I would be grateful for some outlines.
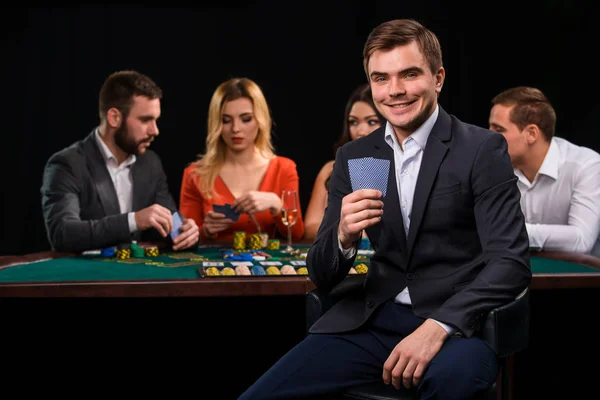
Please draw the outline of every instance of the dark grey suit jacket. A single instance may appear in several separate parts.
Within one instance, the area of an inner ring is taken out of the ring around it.
[[[48,238],[53,250],[58,251],[75,252],[112,246],[135,239],[154,241],[163,239],[156,230],[152,229],[132,236],[129,230],[127,215],[121,213],[115,188],[101,153],[95,140],[94,131],[84,139],[52,155],[45,166],[41,190],[43,214]],[[133,186],[133,212],[137,211],[157,203],[175,212],[177,206],[169,192],[166,176],[159,158],[152,150],[146,150],[145,154],[139,156],[131,167]]]
[[[425,148],[415,190],[409,232],[406,238],[398,196],[393,151],[384,140],[384,126],[365,137],[349,143],[338,150],[331,179],[327,209],[316,238],[308,253],[307,262],[310,278],[320,289],[329,290],[345,278],[354,260],[346,260],[339,250],[337,235],[342,198],[352,192],[347,160],[369,156],[389,160],[391,165],[382,221],[366,230],[375,250],[362,291],[340,301],[311,327],[311,332],[317,333],[349,331],[362,325],[381,304],[397,295],[404,287],[408,286],[414,313],[424,318],[431,318],[452,325],[469,338],[475,333],[483,317],[493,308],[514,299],[530,282],[531,276],[526,229],[520,205],[520,196],[504,136],[463,122],[448,114],[441,108]]]

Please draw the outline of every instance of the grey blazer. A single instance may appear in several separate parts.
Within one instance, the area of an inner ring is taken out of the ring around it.
[[[121,213],[115,188],[92,132],[86,138],[52,155],[45,166],[41,191],[43,215],[48,239],[54,251],[76,252],[113,246],[133,239],[153,241],[164,240],[154,228],[131,236],[126,215]],[[149,149],[131,166],[133,186],[133,212],[137,211],[157,203],[175,212],[176,205],[169,191],[166,177],[160,159],[156,153]]]
[[[311,332],[340,332],[354,329],[362,325],[381,304],[397,295],[404,287],[408,286],[414,313],[424,318],[430,317],[453,326],[468,338],[475,333],[482,319],[491,309],[512,300],[529,284],[531,277],[526,229],[520,205],[520,195],[507,150],[507,143],[502,135],[460,121],[440,108],[439,115],[426,144],[415,189],[409,232],[405,234],[397,190],[393,151],[384,140],[384,126],[367,136],[349,143],[338,150],[331,179],[327,208],[316,238],[308,253],[307,264],[311,279],[321,290],[330,290],[346,276],[354,260],[346,260],[339,250],[337,234],[342,197],[352,192],[348,169],[348,159],[370,157],[391,160],[387,193],[384,199],[384,213],[381,222],[365,230],[375,250],[362,291],[340,301],[313,325]]]

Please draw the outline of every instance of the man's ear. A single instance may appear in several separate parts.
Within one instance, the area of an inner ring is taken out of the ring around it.
[[[442,66],[440,68],[434,76],[435,82],[435,89],[436,93],[440,94],[445,78],[445,70]]]
[[[120,127],[123,118],[121,112],[116,108],[112,108],[108,110],[107,115],[107,119],[108,125],[112,128],[116,129]]]
[[[537,142],[543,136],[541,131],[537,125],[535,124],[530,124],[525,127],[524,131],[525,131],[527,143],[531,145]]]

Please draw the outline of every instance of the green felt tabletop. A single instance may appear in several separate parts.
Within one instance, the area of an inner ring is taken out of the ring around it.
[[[49,282],[72,281],[101,281],[146,280],[197,279],[203,278],[198,269],[207,267],[203,262],[222,261],[220,248],[211,247],[199,249],[193,252],[165,252],[156,257],[146,258],[134,258],[127,260],[108,259],[100,256],[88,256],[68,257],[41,261],[9,267],[0,270],[0,282]],[[591,273],[600,273],[600,270],[569,262],[538,257],[531,257],[532,273],[537,274]],[[285,265],[293,260],[301,262],[304,258],[298,255],[293,256],[276,251],[266,251]],[[359,255],[355,264],[364,263],[368,265],[368,255]],[[306,252],[309,246],[295,246],[302,252]],[[231,266],[226,261],[224,266]],[[254,266],[259,263],[254,261]]]

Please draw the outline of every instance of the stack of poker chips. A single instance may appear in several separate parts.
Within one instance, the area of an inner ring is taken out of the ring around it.
[[[359,274],[363,274],[367,273],[368,269],[368,266],[362,262],[355,267],[356,272]]]
[[[257,233],[251,235],[248,242],[248,245],[251,250],[258,250],[262,248],[262,238],[261,234]]]
[[[233,246],[234,250],[244,250],[245,248],[246,237],[246,233],[242,231],[237,231],[239,232],[234,232],[233,239]]]
[[[267,248],[269,250],[278,250],[280,247],[280,241],[277,239],[270,239],[269,241],[268,239]]]
[[[122,243],[124,244],[119,244],[116,251],[116,258],[120,260],[127,259],[131,258],[131,253],[130,244],[128,243]]]
[[[262,241],[261,242],[261,248],[266,248],[268,243],[269,237],[268,233],[260,233]]]
[[[155,257],[159,255],[159,250],[157,246],[149,246],[144,248],[144,255],[147,257]]]
[[[144,249],[137,244],[138,243],[132,243],[130,246],[131,252],[131,256],[135,258],[143,258],[145,255]]]

